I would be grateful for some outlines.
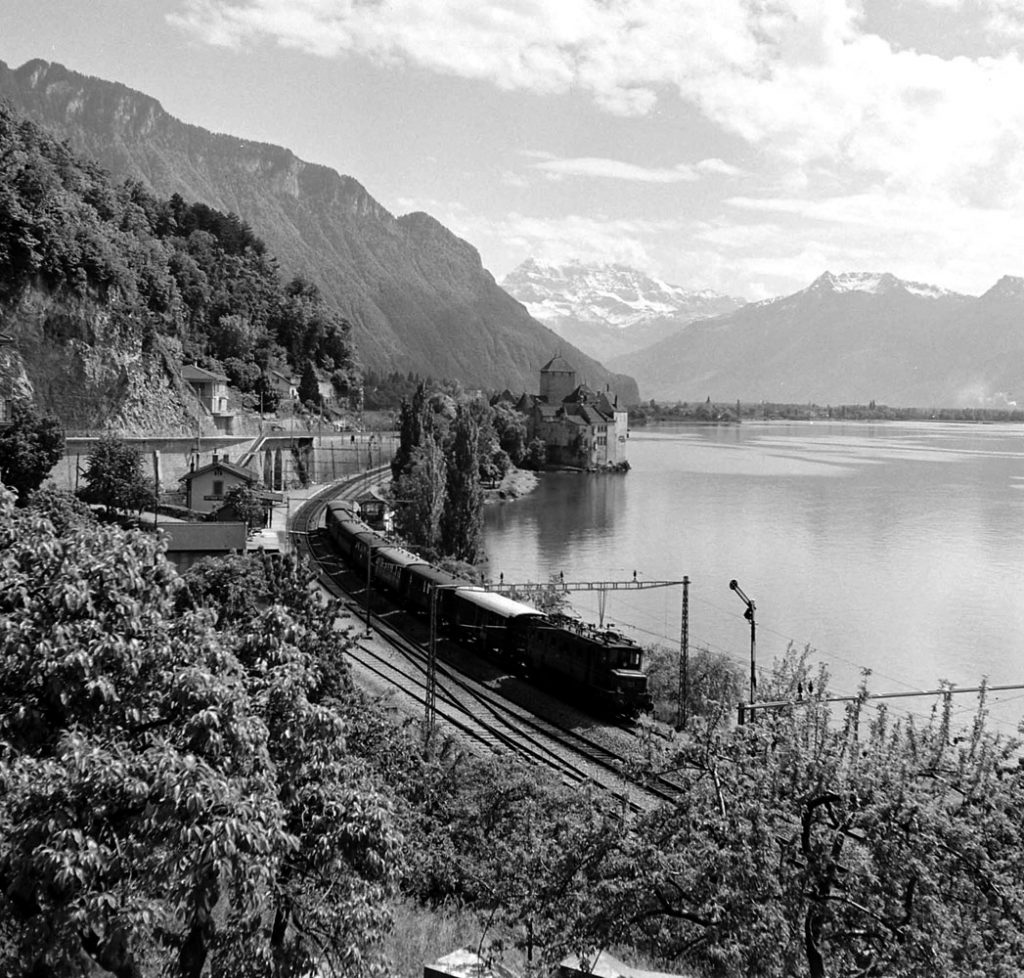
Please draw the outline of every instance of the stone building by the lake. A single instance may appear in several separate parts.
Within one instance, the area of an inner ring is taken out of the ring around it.
[[[539,395],[522,394],[514,405],[527,418],[527,439],[539,438],[546,443],[548,466],[569,467],[591,470],[627,467],[628,412],[618,406],[618,399],[610,397],[608,393],[595,391],[583,383],[577,383],[576,371],[562,356],[556,355],[541,368]]]

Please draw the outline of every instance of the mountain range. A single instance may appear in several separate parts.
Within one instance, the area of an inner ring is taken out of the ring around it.
[[[600,363],[561,340],[495,283],[475,248],[424,212],[394,217],[355,179],[325,167],[304,162],[285,148],[212,133],[171,117],[155,99],[117,83],[89,77],[40,59],[13,70],[0,61],[0,97],[82,154],[94,159],[117,178],[140,180],[160,196],[180,195],[238,215],[266,242],[288,275],[303,274],[319,287],[325,299],[352,323],[356,347],[364,367],[384,372],[395,370],[458,380],[471,387],[536,391],[539,366],[559,351],[593,387],[608,387],[627,403],[636,402],[639,393],[632,378],[610,374]]]
[[[951,406],[1002,407],[1024,397],[1024,279],[1005,276],[979,298],[904,280],[887,273],[824,273],[806,288],[791,295],[746,305],[729,313],[690,324],[684,331],[642,350],[614,358],[609,365],[637,376],[644,396],[661,400],[734,399],[829,404],[880,402],[894,406]]]
[[[670,284],[623,264],[604,264],[575,261],[557,264],[528,259],[503,278],[501,286],[526,306],[529,313],[569,342],[602,361],[639,350],[678,333],[695,320],[729,312],[744,304],[745,300],[722,295],[709,290],[696,291]]]

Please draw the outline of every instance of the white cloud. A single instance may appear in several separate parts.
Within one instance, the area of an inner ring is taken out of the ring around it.
[[[530,164],[532,168],[556,177],[573,176],[593,177],[652,183],[662,183],[691,182],[699,178],[694,167],[682,164],[667,168],[651,168],[613,159],[585,157],[577,158],[546,159]]]
[[[381,63],[403,62],[444,74],[485,81],[499,87],[543,93],[588,92],[597,104],[616,114],[644,114],[671,94],[698,107],[710,121],[800,168],[825,161],[860,172],[878,172],[902,186],[923,181],[952,193],[968,193],[978,170],[987,184],[1020,185],[1024,137],[1024,66],[1015,54],[983,59],[945,59],[900,49],[863,30],[857,0],[621,0],[610,4],[601,0],[375,0],[182,0],[182,10],[170,20],[212,44],[242,46],[264,39],[326,57],[355,53]],[[1015,0],[978,0],[1008,31],[1023,26]]]
[[[609,113],[636,116],[680,101],[700,111],[709,128],[745,140],[760,168],[758,179],[715,223],[677,222],[672,232],[659,222],[617,221],[586,215],[541,219],[515,214],[496,222],[459,214],[457,228],[487,253],[620,260],[654,270],[670,279],[706,268],[711,276],[733,272],[740,283],[808,281],[823,270],[869,266],[959,289],[982,288],[1024,250],[1024,61],[1009,43],[998,56],[944,58],[897,46],[866,29],[858,0],[455,0],[182,0],[173,22],[211,44],[242,47],[266,41],[326,57],[358,55],[379,64],[408,64],[432,72],[540,94],[584,93]],[[688,184],[705,177],[752,178],[750,172],[714,158],[691,164],[650,166],[583,154],[572,158],[534,152],[528,168],[555,178],[584,177],[653,184]],[[962,0],[962,16],[1011,42],[1024,37],[1024,9],[1019,0]],[[957,15],[956,0],[919,0]]]
[[[716,158],[705,159],[693,164],[680,163],[670,167],[648,167],[615,159],[590,157],[560,158],[549,153],[538,151],[524,151],[522,155],[535,158],[536,162],[529,164],[530,168],[540,171],[554,178],[576,176],[613,179],[645,183],[663,184],[683,182],[695,182],[705,175],[736,176],[742,172],[739,168]]]

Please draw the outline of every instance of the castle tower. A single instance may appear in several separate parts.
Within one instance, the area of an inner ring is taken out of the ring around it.
[[[572,366],[560,355],[556,355],[540,369],[540,397],[550,405],[559,406],[565,398],[571,394],[576,387],[576,374]]]

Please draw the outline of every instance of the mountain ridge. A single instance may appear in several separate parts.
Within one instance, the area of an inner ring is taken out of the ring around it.
[[[1006,275],[979,298],[920,283],[907,282],[889,273],[825,273],[798,292],[747,305],[735,311],[692,324],[682,333],[610,361],[612,367],[629,370],[638,378],[644,397],[668,400],[705,398],[829,404],[878,402],[898,406],[976,407],[1003,406],[1024,395],[1024,280]]]
[[[290,274],[302,274],[318,285],[326,299],[353,324],[353,334],[364,366],[380,371],[400,370],[459,380],[468,386],[536,390],[538,368],[565,343],[498,286],[474,248],[427,215],[393,216],[354,178],[319,164],[304,162],[287,148],[212,132],[171,117],[155,98],[118,83],[89,77],[57,64],[35,59],[14,70],[0,61],[0,97],[121,179],[139,179],[162,197],[176,194],[238,215],[264,239]],[[614,375],[575,347],[569,352],[578,370],[633,404],[639,395],[633,378]]]

